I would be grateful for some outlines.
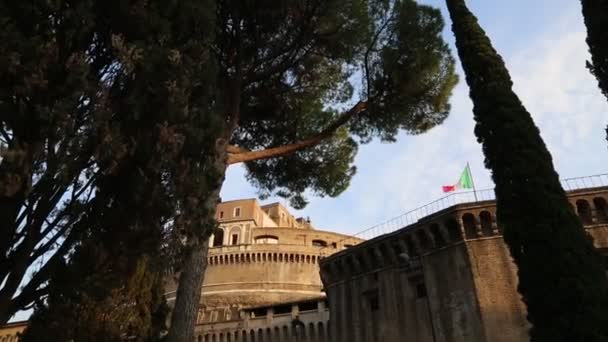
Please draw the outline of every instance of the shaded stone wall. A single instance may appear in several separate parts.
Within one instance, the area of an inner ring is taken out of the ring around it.
[[[217,311],[213,310],[206,313],[207,317],[212,317],[197,325],[196,331],[196,340],[202,342],[234,342],[238,341],[257,342],[331,342],[328,329],[329,311],[323,299],[309,301],[292,303],[285,303],[275,306],[252,308],[238,310],[238,316],[231,315],[227,320],[225,315],[217,315]]]
[[[399,341],[468,342],[528,342],[528,326],[525,307],[517,291],[517,272],[501,235],[501,228],[496,224],[495,205],[493,201],[457,205],[424,218],[405,228],[376,238],[335,254],[321,261],[321,275],[330,306],[332,332],[338,341],[395,342]],[[608,256],[608,187],[574,190],[568,194],[572,209],[576,211],[597,248]]]

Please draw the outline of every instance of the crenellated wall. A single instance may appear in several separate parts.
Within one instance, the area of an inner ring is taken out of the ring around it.
[[[203,285],[203,307],[226,307],[231,305],[256,306],[303,300],[323,296],[322,285],[319,274],[319,262],[321,258],[345,248],[345,245],[360,243],[361,240],[334,233],[308,229],[304,230],[281,228],[255,228],[252,239],[258,243],[232,246],[223,246],[209,249],[208,264]]]
[[[528,341],[528,326],[525,307],[517,291],[517,272],[501,234],[501,227],[496,224],[495,202],[488,201],[457,205],[424,218],[413,224],[398,231],[381,236],[330,256],[321,261],[321,275],[330,306],[332,329],[336,341],[366,341],[501,342]],[[608,187],[575,190],[568,193],[569,200],[599,250],[608,255]]]
[[[209,265],[206,271],[203,287],[203,306],[219,307],[240,304],[246,306],[255,306],[308,299],[318,297],[322,294],[318,263],[321,256],[318,253],[318,249],[312,250],[305,247],[297,248],[293,246],[286,251],[282,245],[246,245],[236,252],[236,248],[211,249],[209,257]]]
[[[19,334],[23,332],[26,328],[28,323],[27,321],[20,321],[18,322],[8,323],[0,328],[0,342],[19,342]]]

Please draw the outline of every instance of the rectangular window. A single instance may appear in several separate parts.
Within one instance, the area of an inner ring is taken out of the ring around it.
[[[232,240],[231,244],[234,245],[238,244],[238,234],[233,234],[231,238],[232,238]]]
[[[370,311],[374,312],[379,310],[379,292],[376,288],[375,290],[366,291],[365,294],[369,307]]]
[[[257,309],[253,309],[251,312],[251,316],[252,318],[259,317],[265,317],[267,314],[267,308],[259,308]]]
[[[222,211],[220,211],[219,216],[220,219],[224,217],[224,212]]]
[[[287,314],[292,312],[292,306],[290,305],[282,305],[274,307],[274,314],[276,315],[283,314]]]
[[[318,309],[318,305],[316,301],[312,302],[307,302],[301,303],[297,306],[299,306],[299,310],[300,312],[305,311],[317,311]]]
[[[241,209],[242,208],[238,207],[234,209],[234,216],[236,217],[240,217],[241,213]]]
[[[416,296],[418,299],[427,297],[427,292],[425,284],[422,282],[416,284]]]

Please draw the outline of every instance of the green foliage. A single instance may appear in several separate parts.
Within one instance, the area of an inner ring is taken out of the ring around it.
[[[0,21],[4,29],[0,33],[0,187],[0,277],[4,280],[0,285],[0,322],[5,322],[15,313],[46,293],[45,285],[50,275],[72,247],[80,231],[71,228],[91,202],[94,180],[98,172],[92,160],[96,147],[102,140],[100,129],[110,118],[102,78],[110,63],[104,53],[93,54],[93,1],[68,2],[54,1],[15,2],[3,0],[0,4]],[[27,278],[28,269],[36,271],[32,278]]]
[[[474,103],[475,133],[483,147],[487,166],[491,171],[496,186],[497,208],[497,219],[504,229],[504,238],[518,267],[519,290],[528,309],[528,319],[532,324],[531,341],[606,341],[608,337],[608,283],[601,259],[569,203],[552,164],[552,159],[530,115],[512,90],[512,82],[502,59],[495,50],[474,16],[467,8],[463,0],[447,0],[452,19],[456,43],[470,89],[470,96]]]
[[[367,102],[367,109],[345,124],[346,129],[317,145],[292,154],[247,163],[248,179],[259,188],[262,198],[274,194],[290,198],[292,205],[299,208],[307,204],[303,194],[308,188],[316,195],[336,196],[346,189],[356,169],[352,165],[357,149],[356,139],[365,144],[375,137],[392,142],[401,129],[416,134],[424,132],[445,120],[449,110],[448,99],[457,81],[450,51],[440,35],[444,25],[439,10],[410,1],[319,1],[281,1],[263,5],[239,1],[218,2],[219,8],[217,42],[223,74],[241,84],[239,121],[230,143],[252,150],[285,145],[299,141],[322,131],[337,119],[348,105],[358,101]],[[226,29],[228,23],[241,20],[243,29],[235,34]],[[229,59],[231,51],[239,54],[240,59]],[[231,88],[225,87],[222,91],[229,95]]]
[[[587,29],[587,42],[591,56],[591,61],[587,62],[587,66],[597,79],[601,90],[604,95],[608,98],[608,35],[606,29],[606,20],[608,20],[608,2],[600,0],[581,0],[583,15]]]
[[[0,291],[0,321],[48,293],[48,302],[39,302],[32,334],[55,331],[59,339],[66,337],[55,326],[65,312],[65,322],[75,329],[64,332],[76,339],[86,333],[74,322],[80,315],[96,333],[122,337],[132,327],[142,339],[149,334],[159,269],[153,267],[161,255],[178,261],[203,244],[215,225],[214,210],[226,169],[227,144],[253,150],[292,144],[325,131],[343,116],[344,109],[357,102],[366,104],[365,109],[323,136],[315,145],[292,153],[247,163],[248,177],[265,195],[278,194],[291,199],[295,207],[305,206],[304,192],[336,196],[346,189],[355,171],[353,164],[358,145],[377,137],[392,142],[400,129],[419,134],[442,122],[447,114],[449,95],[456,82],[452,58],[440,35],[443,25],[438,11],[409,0],[214,1],[210,0],[159,1],[42,0],[30,2],[0,1],[0,67],[0,109],[2,148],[6,151],[0,165],[0,222],[8,226],[3,231],[0,271],[10,276]],[[13,297],[32,262],[52,254],[47,266],[41,267],[19,297]],[[113,308],[138,303],[113,320]],[[201,289],[193,287],[182,293],[196,299]],[[85,273],[93,267],[100,269],[93,274]],[[79,286],[67,286],[79,278]]]
[[[109,341],[159,341],[165,325],[168,308],[164,302],[163,283],[157,265],[148,256],[130,256],[128,261],[124,255],[118,258],[101,248],[96,241],[90,241],[78,248],[72,259],[70,265],[60,268],[52,278],[50,292],[45,304],[39,304],[21,341]]]
[[[142,339],[159,320],[154,316],[162,291],[160,256],[179,257],[181,232],[199,236],[215,223],[207,208],[196,204],[223,174],[207,170],[216,148],[216,138],[224,123],[210,108],[216,108],[213,92],[216,69],[209,56],[208,39],[213,33],[212,3],[202,1],[132,1],[37,1],[28,3],[0,2],[0,18],[6,29],[2,31],[0,85],[1,146],[8,158],[0,159],[1,229],[0,277],[8,276],[8,281],[0,284],[0,321],[6,321],[17,311],[37,301],[35,335],[56,332],[56,340],[63,340],[63,333],[84,338],[89,326],[91,335],[108,333],[108,337],[134,333]],[[53,330],[57,321],[74,330]],[[35,272],[30,279],[26,276],[28,269]]]
[[[587,61],[587,67],[596,78],[600,89],[604,95],[608,98],[608,33],[607,29],[606,31],[608,18],[608,2],[601,0],[581,0],[583,17],[587,28],[587,42],[591,56],[591,61]],[[608,127],[606,136],[608,140]]]
[[[395,13],[386,23],[386,33],[380,34],[372,51],[368,54],[365,66],[369,72],[369,99],[373,108],[354,124],[353,132],[364,138],[376,135],[387,141],[393,141],[399,130],[404,130],[413,134],[423,133],[444,121],[450,110],[448,101],[452,91],[458,80],[454,70],[454,63],[447,45],[440,37],[445,26],[439,10],[426,6],[421,6],[412,1],[404,1],[396,4]]]

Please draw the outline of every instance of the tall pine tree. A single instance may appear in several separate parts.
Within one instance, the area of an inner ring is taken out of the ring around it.
[[[207,186],[191,197],[201,199],[194,210],[181,216],[182,228],[187,237],[168,341],[191,341],[201,294],[200,288],[205,268],[208,229],[215,225],[214,214],[227,166],[245,163],[248,180],[258,188],[262,197],[276,195],[288,198],[295,208],[303,207],[307,202],[303,194],[308,191],[321,196],[337,196],[347,188],[356,170],[353,164],[358,145],[374,138],[393,142],[400,131],[418,135],[443,122],[449,111],[448,100],[457,81],[450,52],[441,35],[444,24],[439,11],[411,0],[346,0],[264,1],[219,0],[215,2],[215,35],[210,45],[218,68],[215,114],[222,124],[216,146],[201,170],[208,176]]]
[[[486,166],[492,171],[497,201],[497,219],[504,229],[504,239],[518,268],[519,290],[528,309],[528,320],[532,323],[531,342],[575,341],[598,342],[608,340],[608,280],[603,269],[602,260],[569,203],[552,164],[552,159],[530,115],[512,89],[512,81],[503,61],[463,0],[447,0],[458,51],[470,90],[470,96],[474,105],[475,133],[483,148]]]
[[[28,307],[35,301],[48,294],[48,280],[72,249],[82,231],[74,228],[84,212],[91,207],[94,197],[95,181],[106,170],[95,163],[95,156],[99,145],[109,145],[104,139],[104,129],[113,116],[108,108],[107,88],[111,82],[104,77],[116,60],[96,43],[93,1],[40,1],[28,2],[0,1],[0,22],[3,28],[0,33],[0,324],[4,323],[18,311]]]
[[[163,307],[158,295],[163,290],[163,267],[161,248],[170,245],[179,249],[184,221],[192,221],[193,230],[184,234],[205,232],[206,224],[195,216],[206,208],[197,204],[206,198],[206,157],[215,147],[216,132],[221,124],[208,109],[214,106],[211,89],[216,74],[208,52],[209,3],[199,0],[174,2],[158,1],[128,3],[111,1],[93,1],[92,20],[95,24],[96,47],[110,55],[114,63],[105,75],[107,106],[112,118],[102,127],[104,142],[95,152],[95,164],[103,171],[96,180],[93,205],[75,225],[86,227],[67,263],[50,281],[48,298],[37,307],[32,324],[26,335],[32,342],[41,336],[54,341],[77,340],[112,341],[127,336],[132,340],[144,340],[154,337],[165,323],[158,311]]]
[[[581,0],[583,17],[587,28],[587,42],[591,56],[591,61],[587,61],[587,67],[596,78],[603,94],[608,98],[608,2],[604,0]],[[608,141],[608,127],[606,130],[607,135],[606,138]]]
[[[0,2],[0,19],[5,27],[0,45],[1,110],[0,145],[11,153],[0,162],[0,213],[8,238],[1,241],[9,258],[0,259],[0,275],[9,274],[8,289],[0,291],[0,319],[9,317],[15,309],[54,289],[47,279],[57,268],[45,268],[26,292],[31,295],[15,304],[12,300],[32,258],[55,248],[55,242],[70,242],[57,250],[54,266],[89,241],[88,237],[127,238],[145,222],[146,202],[130,196],[120,197],[122,183],[100,184],[126,170],[145,179],[146,188],[158,190],[172,215],[163,227],[175,248],[181,274],[168,340],[192,342],[209,237],[215,226],[215,209],[227,167],[245,162],[248,180],[258,187],[262,196],[279,195],[290,199],[294,207],[304,207],[306,190],[321,196],[337,196],[346,189],[355,171],[353,162],[358,146],[375,138],[393,142],[400,131],[418,135],[443,122],[449,113],[449,98],[457,79],[449,49],[441,37],[444,24],[439,11],[411,0],[322,0],[276,1],[191,0],[173,1],[63,0],[59,1]],[[127,205],[135,217],[113,224],[82,225],[97,201],[103,201],[92,215],[122,215],[115,205]],[[83,184],[87,187],[74,205],[66,204],[72,215],[61,215],[63,193],[79,195]],[[87,165],[67,174],[65,165],[81,150]],[[100,280],[117,285],[116,277],[93,277],[76,290],[86,293]],[[66,291],[53,292],[54,298],[76,298],[75,303],[90,296]],[[87,256],[92,264],[112,246],[100,246],[100,252]],[[83,269],[77,260],[68,260],[66,274],[72,269]],[[149,217],[151,234],[158,233],[158,221]],[[74,136],[85,142],[95,138],[84,150]],[[47,232],[57,232],[47,244]],[[125,280],[139,273],[124,272]],[[122,267],[120,259],[107,261]],[[73,82],[63,88],[65,78]],[[107,200],[96,196],[107,192]],[[19,267],[9,265],[19,259]]]

